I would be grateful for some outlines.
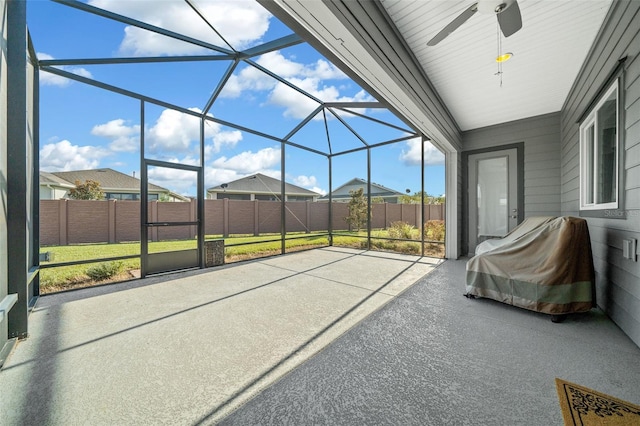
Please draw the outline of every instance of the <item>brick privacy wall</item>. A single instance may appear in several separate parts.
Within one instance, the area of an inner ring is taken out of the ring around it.
[[[254,234],[255,218],[255,204],[253,201],[237,200],[230,200],[228,203],[228,232],[231,234]],[[263,206],[258,206],[261,211]],[[264,232],[275,232],[273,231],[261,231]],[[209,201],[219,201],[217,200],[206,200]]]
[[[42,246],[72,244],[139,241],[140,236],[139,225],[140,202],[124,201],[40,200],[40,241]],[[280,233],[281,206],[279,202],[232,200],[205,200],[205,234],[218,235]],[[327,231],[329,203],[286,202],[286,218],[287,232]],[[420,205],[373,204],[372,228],[385,228],[395,221],[404,221],[419,228]],[[196,201],[189,203],[149,202],[149,216],[151,221],[164,222],[176,221],[180,222],[195,221]],[[149,236],[151,241],[196,238],[196,226],[152,227]],[[348,230],[348,225],[344,219],[348,214],[348,203],[333,203],[333,231]],[[424,220],[444,220],[444,205],[426,205]]]
[[[67,244],[97,243],[109,242],[109,201],[95,200],[86,201],[80,200],[67,200]]]
[[[116,209],[115,220],[115,232],[116,242],[140,241],[140,202],[118,202],[114,201]]]
[[[40,236],[41,244],[46,245],[60,245],[60,225],[59,221],[60,209],[60,200],[42,200],[40,203]]]
[[[327,230],[328,219],[329,213],[329,203],[324,202],[322,203],[313,203],[313,205],[309,207],[309,227],[311,232],[322,231]]]
[[[372,206],[371,224],[372,228],[385,228],[387,220],[388,205],[386,204],[373,203]]]
[[[279,233],[281,229],[281,204],[278,202],[260,202],[258,205],[258,233]]]
[[[309,203],[305,202],[285,202],[285,216],[287,232],[309,232],[307,217],[307,211]]]
[[[205,205],[205,235],[220,235],[224,234],[224,205],[223,200],[206,200]]]
[[[196,217],[195,212],[195,200],[189,203],[183,202],[149,202],[150,206],[157,207],[157,222],[184,222],[195,221]],[[197,231],[194,226],[168,226],[157,228],[157,236],[159,241],[168,240],[179,240],[195,238]]]
[[[348,230],[348,225],[345,219],[348,215],[348,203],[333,203],[333,209],[332,207],[333,212],[332,217],[332,229],[335,231],[344,230]]]

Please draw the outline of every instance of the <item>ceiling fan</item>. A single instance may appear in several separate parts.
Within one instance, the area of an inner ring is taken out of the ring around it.
[[[518,31],[522,26],[522,22],[520,10],[516,0],[479,0],[466,9],[456,18],[433,37],[427,44],[429,46],[435,46],[463,24],[472,16],[477,12],[488,14],[495,14],[501,30],[506,38]]]

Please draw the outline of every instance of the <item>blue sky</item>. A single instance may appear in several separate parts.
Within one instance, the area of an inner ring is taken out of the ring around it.
[[[41,72],[40,151],[41,170],[49,171],[77,170],[106,167],[140,176],[140,101],[47,73]],[[210,50],[47,1],[30,1],[28,5],[28,22],[35,49],[40,59],[66,59],[218,54]],[[278,137],[284,137],[316,107],[317,103],[251,66],[241,62],[209,112],[214,117]],[[201,112],[228,66],[229,61],[199,61],[195,62],[66,66],[64,70],[196,111]],[[259,172],[281,179],[281,144],[273,140],[208,121],[205,127],[205,184],[207,188]],[[375,99],[305,43],[254,58],[255,62],[281,76],[323,101],[371,101]],[[197,0],[195,4],[230,45],[239,51],[288,35],[292,32],[254,1],[225,1]],[[186,164],[198,164],[199,119],[146,102],[144,130],[147,158]],[[229,48],[184,1],[133,1],[91,0],[92,5],[223,47]],[[371,153],[372,181],[401,192],[420,190],[420,145],[418,141],[405,141],[373,149]],[[288,145],[285,149],[286,181],[325,194],[329,189],[327,158]],[[403,132],[343,111],[340,117],[370,144],[405,136]],[[366,178],[367,159],[365,151],[333,157],[333,188],[355,177]],[[151,182],[186,195],[195,195],[195,174],[172,169],[150,168],[149,174]],[[426,147],[425,189],[430,195],[444,194],[444,157],[430,145]],[[292,142],[324,152],[329,150],[324,121],[316,117],[291,138]],[[362,146],[361,142],[334,117],[327,124],[333,152]],[[406,128],[401,121],[385,110],[362,109],[355,112]]]

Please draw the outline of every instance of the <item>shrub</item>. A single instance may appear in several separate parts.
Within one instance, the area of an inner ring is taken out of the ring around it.
[[[119,261],[117,262],[112,262],[102,263],[98,265],[91,267],[87,269],[86,274],[92,279],[98,281],[105,280],[117,275],[122,272],[123,268],[123,263]]]
[[[408,239],[412,239],[412,234],[414,227],[406,222],[401,221],[391,222],[388,232],[389,238]]]
[[[435,241],[444,241],[445,237],[445,224],[443,220],[430,220],[425,223],[424,228],[424,236],[426,240]]]

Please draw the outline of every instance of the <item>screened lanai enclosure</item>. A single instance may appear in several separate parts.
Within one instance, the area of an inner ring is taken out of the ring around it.
[[[353,76],[348,76],[256,2],[165,1],[151,8],[147,2],[124,2],[55,0],[27,4],[29,60],[33,67],[34,104],[40,107],[33,127],[39,131],[40,195],[39,209],[40,281],[54,291],[67,286],[52,284],[67,272],[72,283],[79,267],[107,276],[111,267],[118,270],[121,279],[187,268],[203,267],[263,256],[334,245],[444,257],[444,208],[428,185],[433,176],[444,176],[443,154]],[[105,196],[91,201],[69,198],[68,192],[84,180],[65,181],[72,171],[93,172]],[[138,188],[117,191],[127,178],[137,178]],[[44,199],[41,192],[67,191],[63,197]],[[106,181],[109,174],[118,174],[120,181]],[[54,13],[57,20],[55,27],[46,23]]]

